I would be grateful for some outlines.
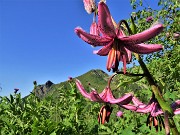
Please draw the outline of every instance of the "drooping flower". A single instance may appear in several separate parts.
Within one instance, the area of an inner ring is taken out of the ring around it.
[[[88,14],[90,14],[95,11],[96,5],[95,4],[95,0],[83,0],[84,5],[85,9],[86,10]]]
[[[100,2],[98,6],[98,27],[100,31],[102,34],[102,36],[93,35],[85,32],[82,28],[77,27],[76,29],[75,27],[75,33],[83,40],[89,44],[95,46],[103,46],[100,50],[96,51],[93,52],[101,56],[106,56],[108,55],[107,61],[107,65],[106,66],[109,72],[112,68],[114,72],[118,70],[119,62],[120,61],[122,61],[124,66],[124,74],[126,71],[126,63],[130,62],[131,60],[131,53],[130,51],[141,54],[146,54],[158,51],[162,49],[162,45],[158,44],[144,44],[143,42],[147,41],[152,38],[159,34],[163,29],[163,25],[161,24],[157,24],[150,28],[149,29],[137,34],[129,36],[126,36],[120,26],[119,28],[118,28],[113,25],[112,18],[111,16],[108,8],[104,2]]]
[[[76,79],[76,83],[75,81],[77,87],[82,95],[86,98],[90,99],[92,101],[101,103],[105,103],[106,104],[102,106],[98,115],[98,122],[102,124],[105,124],[103,123],[108,122],[113,109],[111,106],[111,104],[125,105],[130,103],[132,99],[133,95],[130,93],[123,96],[117,99],[115,99],[110,88],[108,87],[106,87],[99,95],[98,92],[94,89],[89,93],[86,91],[80,81]]]
[[[98,93],[95,89],[91,89],[93,90],[89,93],[86,91],[81,83],[78,79],[76,79],[76,83],[75,81],[77,87],[82,95],[86,98],[91,100],[92,101],[101,103],[105,103],[116,104],[123,105],[127,104],[131,102],[133,96],[132,93],[129,93],[121,97],[116,99],[116,97],[115,99],[110,88],[108,87],[106,87],[99,95]]]
[[[126,109],[140,113],[145,113],[143,114],[149,113],[146,124],[151,130],[152,123],[155,128],[157,132],[158,130],[158,125],[160,128],[161,131],[162,127],[164,127],[164,123],[162,118],[161,117],[164,113],[161,108],[157,100],[153,97],[151,99],[147,105],[141,102],[138,98],[134,97],[132,99],[133,104],[121,105],[119,106],[124,108]],[[171,104],[171,108],[173,109],[175,115],[178,114],[180,114],[180,100],[178,100],[176,101]]]
[[[153,17],[151,16],[147,18],[146,17],[146,22],[148,22],[148,23],[153,21]]]

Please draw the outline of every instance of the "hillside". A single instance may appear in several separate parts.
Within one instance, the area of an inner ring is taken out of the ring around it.
[[[107,84],[107,82],[109,75],[103,71],[98,69],[94,70],[95,69],[91,70],[82,75],[75,77],[76,78],[80,80],[85,88],[85,89],[89,90],[91,86],[93,88],[94,88],[98,91],[102,91],[105,87]],[[54,96],[52,97],[57,97],[58,95],[58,90],[60,90],[60,89],[65,91],[71,89],[69,84],[68,81],[69,80],[56,84],[55,84],[49,80],[45,84],[41,84],[36,87],[33,91],[38,97],[42,97],[41,98],[50,94]]]

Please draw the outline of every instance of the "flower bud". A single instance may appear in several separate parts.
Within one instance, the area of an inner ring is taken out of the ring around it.
[[[180,32],[177,32],[173,34],[174,39],[178,39],[180,36]]]
[[[123,112],[122,111],[118,111],[116,115],[118,117],[124,118],[123,117]]]
[[[84,5],[85,9],[86,10],[88,14],[90,14],[94,12],[96,7],[95,2],[95,0],[83,0]]]
[[[99,36],[100,34],[97,23],[95,22],[94,21],[91,25],[90,30],[90,34],[96,35]]]
[[[69,83],[70,82],[74,79],[70,76],[68,78]]]

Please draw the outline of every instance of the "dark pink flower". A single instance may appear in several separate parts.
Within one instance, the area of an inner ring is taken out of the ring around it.
[[[149,113],[149,115],[147,119],[147,123],[145,123],[149,126],[150,130],[153,123],[153,125],[156,129],[157,132],[158,130],[158,125],[160,128],[161,131],[162,127],[164,127],[164,123],[162,118],[161,117],[164,113],[161,108],[158,102],[155,98],[151,98],[151,99],[147,105],[141,102],[138,98],[134,97],[132,99],[133,104],[121,105],[119,106],[124,108],[126,109],[140,113],[147,114],[145,113]],[[176,101],[171,104],[171,108],[173,109],[175,115],[178,114],[180,114],[180,100],[178,100]]]
[[[155,98],[151,98],[151,99],[148,104],[145,104],[141,102],[138,98],[134,97],[132,99],[133,104],[128,104],[120,106],[126,109],[134,111],[140,113],[150,113],[152,117],[153,115],[154,117],[159,115],[163,114],[163,112],[158,102]],[[179,108],[180,106],[180,100],[178,100],[174,102],[171,105],[171,106],[175,114],[180,114]]]
[[[100,50],[96,51],[93,52],[101,56],[108,56],[107,60],[107,64],[106,67],[109,72],[112,68],[114,72],[118,70],[119,62],[122,61],[124,66],[124,74],[126,71],[126,63],[129,63],[131,60],[131,51],[137,53],[142,54],[146,54],[158,51],[162,49],[162,45],[156,44],[144,44],[143,42],[147,41],[152,38],[159,34],[163,29],[163,25],[161,24],[157,24],[150,28],[149,29],[137,34],[129,36],[126,36],[121,28],[116,28],[113,24],[111,16],[108,8],[104,2],[100,2],[98,6],[98,26],[99,30],[102,34],[102,36],[95,35],[87,33],[82,29],[78,27],[78,28],[75,29],[75,33],[83,40],[89,44],[95,46],[103,46]]]
[[[151,16],[147,18],[146,17],[146,22],[148,22],[148,23],[153,21],[153,17]]]

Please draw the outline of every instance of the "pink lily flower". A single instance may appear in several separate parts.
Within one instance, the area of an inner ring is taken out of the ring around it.
[[[104,122],[109,122],[109,119],[113,109],[110,105],[113,104],[123,105],[128,104],[131,102],[133,95],[131,93],[124,95],[124,96],[117,99],[115,99],[110,88],[108,87],[106,87],[99,95],[95,89],[94,89],[89,93],[86,91],[80,81],[76,79],[76,81],[75,82],[77,87],[82,95],[86,98],[90,99],[92,101],[101,103],[105,103],[106,104],[102,106],[98,115],[98,122],[102,124],[106,123]]]
[[[120,106],[122,107],[129,110],[141,113],[150,113],[153,117],[163,114],[163,112],[159,104],[156,99],[152,98],[151,99],[149,103],[147,105],[141,102],[141,100],[140,102],[138,98],[134,97],[132,99],[133,104],[128,104]],[[171,108],[172,108],[175,114],[180,114],[180,109],[179,111],[180,107],[179,109],[180,105],[180,100],[178,100],[176,101],[171,104]]]
[[[84,88],[80,81],[76,79],[76,83],[75,81],[77,87],[82,95],[86,98],[90,99],[92,101],[102,103],[106,103],[115,104],[124,105],[130,103],[132,99],[133,95],[130,93],[123,96],[117,99],[115,99],[110,88],[106,87],[99,95],[98,93],[95,89],[91,89],[93,90],[89,93],[87,93],[87,92]]]
[[[150,113],[147,119],[147,121],[146,125],[151,129],[152,123],[158,133],[158,125],[160,128],[161,131],[162,127],[164,127],[164,123],[163,120],[160,115],[164,114],[159,104],[155,98],[151,98],[150,102],[147,105],[141,102],[138,98],[134,97],[132,99],[133,104],[122,105],[122,106],[120,104],[120,107],[122,107],[126,109],[137,112],[142,113]],[[173,110],[175,115],[180,114],[180,100],[178,100],[174,102],[171,105],[171,106]]]
[[[84,5],[85,9],[86,10],[88,14],[90,14],[95,11],[96,5],[95,4],[95,0],[83,0]]]
[[[103,46],[100,50],[93,52],[101,56],[108,56],[107,60],[107,64],[106,66],[108,71],[110,71],[112,67],[113,71],[117,71],[118,69],[119,61],[122,61],[124,66],[124,73],[126,73],[126,63],[130,62],[131,60],[131,53],[130,51],[141,54],[146,54],[162,50],[162,45],[158,44],[144,44],[143,42],[147,41],[152,38],[159,34],[163,29],[163,25],[161,24],[157,24],[150,28],[149,29],[137,34],[129,36],[126,36],[123,32],[121,28],[116,28],[113,24],[110,12],[108,8],[104,2],[100,2],[98,6],[98,27],[100,31],[102,34],[102,36],[94,35],[87,33],[81,28],[77,27],[76,29],[75,27],[75,33],[83,40],[89,44],[95,46]]]

